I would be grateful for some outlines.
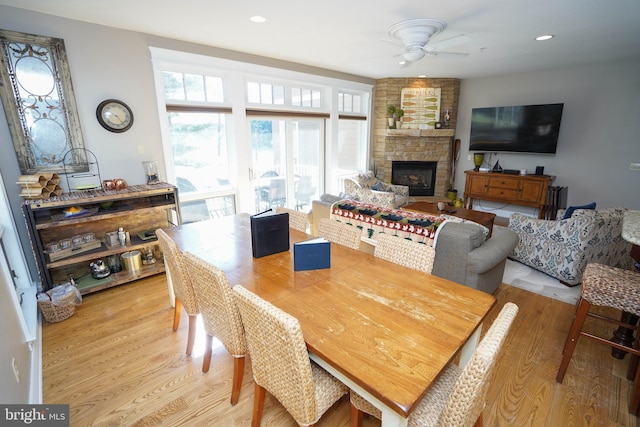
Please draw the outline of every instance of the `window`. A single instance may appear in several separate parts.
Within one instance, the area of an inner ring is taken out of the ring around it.
[[[340,112],[351,113],[363,113],[362,97],[361,95],[348,93],[340,92],[338,96],[338,108]]]
[[[165,99],[168,101],[198,101],[214,103],[221,103],[224,101],[222,79],[218,77],[214,77],[173,72],[163,72],[163,80],[165,91]]]
[[[283,86],[267,84],[266,83],[248,82],[247,85],[247,97],[248,103],[271,105],[285,105],[285,90]]]
[[[321,108],[321,92],[318,90],[307,89],[297,88],[292,88],[292,105],[300,107],[309,107],[318,109]]]
[[[368,118],[372,85],[224,59],[151,48],[159,94],[164,96],[158,101],[168,107],[162,120],[169,123],[163,130],[164,148],[168,177],[179,177],[181,186],[192,184],[191,190],[180,189],[181,207],[194,194],[194,201],[201,200],[201,191],[210,196],[235,195],[234,210],[251,213],[263,208],[283,205],[307,211],[311,200],[326,192],[337,194],[342,190],[341,179],[367,169],[369,125]],[[208,206],[193,217],[212,217],[212,206]],[[231,203],[221,204],[216,209],[228,210]],[[209,97],[212,86],[215,96]]]
[[[163,72],[163,82],[165,90],[166,114],[171,151],[169,158],[173,181],[177,185],[183,223],[187,223],[235,213],[235,196],[231,194],[229,160],[227,145],[227,127],[231,117],[230,111],[225,108],[203,105],[223,102],[224,98],[223,83],[221,78],[201,75],[171,72]]]

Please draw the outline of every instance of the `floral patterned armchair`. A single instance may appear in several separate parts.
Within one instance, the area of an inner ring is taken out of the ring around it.
[[[546,220],[536,219],[517,213],[512,214],[509,223],[509,228],[517,233],[520,238],[519,242],[509,257],[556,278],[566,285],[572,286],[581,283],[584,270],[587,264],[593,262],[631,270],[633,263],[630,253],[631,245],[621,237],[622,219],[626,208],[611,208],[599,210],[575,210],[570,218],[557,220]],[[557,217],[563,219],[565,210],[559,210]]]
[[[372,171],[370,171],[352,178],[345,179],[344,184],[344,197],[350,199],[388,208],[398,208],[408,203],[409,193],[409,187],[407,186],[389,184],[381,181],[376,178]]]

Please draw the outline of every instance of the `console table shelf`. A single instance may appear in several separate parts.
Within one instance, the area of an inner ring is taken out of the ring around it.
[[[513,175],[500,173],[465,171],[466,177],[464,196],[464,204],[467,209],[473,209],[473,199],[477,199],[533,207],[538,209],[538,218],[544,219],[544,208],[548,187],[556,177],[547,175]]]
[[[139,270],[113,273],[105,279],[93,279],[91,275],[90,263],[96,260],[134,250],[158,252],[157,240],[138,237],[139,233],[180,224],[180,214],[177,202],[177,188],[171,184],[161,183],[152,185],[134,185],[118,191],[88,190],[67,193],[48,199],[28,200],[23,203],[23,213],[26,220],[34,254],[43,286],[47,290],[73,276],[82,294],[89,293],[126,283],[164,271],[164,265],[161,259],[156,259],[155,263],[144,264]],[[59,243],[63,240],[69,240],[92,232],[98,242],[95,247],[91,246],[77,253],[53,257],[46,252],[47,245]],[[125,247],[108,241],[106,233],[116,232],[120,226],[131,236]],[[86,213],[75,216],[65,216],[71,208],[85,209]]]

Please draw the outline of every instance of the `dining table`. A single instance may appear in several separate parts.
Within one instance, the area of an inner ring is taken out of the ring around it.
[[[330,243],[330,268],[314,270],[294,271],[293,244],[315,237],[290,228],[290,250],[259,258],[252,257],[250,214],[240,214],[163,229],[183,252],[190,252],[223,270],[231,286],[240,284],[299,320],[311,359],[382,411],[382,426],[406,426],[410,414],[447,366],[456,362],[462,366],[469,360],[479,340],[483,322],[496,302],[495,296],[448,280],[397,265],[367,253]]]

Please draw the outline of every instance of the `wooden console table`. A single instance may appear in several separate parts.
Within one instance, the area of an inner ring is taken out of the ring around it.
[[[467,209],[473,209],[473,199],[478,199],[512,204],[533,207],[538,209],[538,218],[544,218],[544,208],[548,187],[556,177],[547,175],[516,175],[487,172],[470,171],[465,171],[466,177],[464,196],[464,204]]]
[[[133,185],[121,190],[106,191],[101,189],[71,192],[47,199],[26,200],[22,207],[39,273],[44,289],[49,289],[73,277],[80,292],[86,294],[166,271],[163,262],[159,260],[153,264],[143,265],[140,270],[115,272],[102,279],[93,279],[91,275],[90,262],[113,255],[120,257],[123,253],[135,250],[143,252],[154,249],[157,244],[156,238],[139,237],[139,233],[180,224],[180,214],[177,202],[177,187],[166,183],[160,183],[153,185]],[[82,239],[88,232],[94,238],[89,245],[69,248],[67,253],[60,255],[64,250],[52,253],[46,250],[51,243],[60,244],[62,240]],[[106,233],[116,231],[120,227],[130,234],[130,241],[124,246],[109,244]],[[71,208],[84,209],[86,213],[68,217],[65,212]]]

